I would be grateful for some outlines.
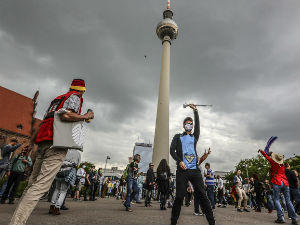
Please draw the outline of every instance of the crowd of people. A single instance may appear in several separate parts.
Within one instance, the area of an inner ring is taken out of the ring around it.
[[[121,201],[128,213],[133,211],[132,204],[141,204],[144,199],[144,207],[151,207],[154,200],[160,202],[160,210],[171,208],[171,224],[175,225],[179,219],[182,205],[189,207],[194,199],[194,208],[193,212],[195,216],[205,216],[210,225],[215,225],[214,211],[216,206],[226,208],[227,204],[235,204],[238,212],[249,212],[251,207],[258,213],[262,211],[262,207],[266,208],[270,214],[275,208],[277,212],[276,223],[285,223],[284,212],[288,212],[288,217],[292,219],[292,224],[297,224],[297,214],[299,210],[300,199],[298,174],[290,168],[289,163],[284,163],[282,155],[266,151],[258,150],[270,163],[271,167],[270,175],[271,179],[262,182],[258,172],[249,178],[243,179],[239,169],[234,177],[231,191],[225,189],[225,183],[219,175],[215,176],[211,167],[210,163],[205,163],[205,170],[202,169],[202,164],[208,157],[211,152],[210,148],[200,156],[196,149],[200,134],[200,125],[198,112],[196,106],[190,103],[189,107],[194,111],[194,118],[188,117],[183,120],[184,132],[176,134],[173,138],[170,147],[170,153],[177,165],[176,174],[172,175],[167,159],[162,159],[158,165],[150,164],[146,174],[139,171],[139,164],[141,160],[141,156],[137,154],[133,156],[133,160],[126,167],[122,177],[106,177],[102,167],[96,170],[95,166],[91,166],[81,162],[81,154],[77,149],[54,147],[54,131],[53,127],[55,115],[65,123],[70,123],[84,121],[88,122],[95,117],[91,109],[81,116],[81,110],[83,101],[82,97],[86,89],[84,79],[74,79],[67,93],[56,98],[51,102],[40,127],[31,138],[31,144],[18,143],[17,139],[11,139],[9,143],[1,147],[0,178],[8,177],[1,187],[1,204],[5,204],[8,198],[8,204],[13,204],[17,188],[20,182],[28,176],[28,171],[32,170],[31,175],[10,222],[10,225],[25,224],[28,218],[44,194],[48,193],[50,202],[49,215],[60,215],[62,210],[69,209],[65,205],[65,200],[68,194],[76,201],[94,201],[98,198],[113,197]],[[39,146],[33,164],[29,154],[33,142]],[[20,147],[22,152],[10,157]]]

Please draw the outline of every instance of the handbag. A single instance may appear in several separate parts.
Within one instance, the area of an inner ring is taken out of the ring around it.
[[[85,138],[86,130],[85,125],[84,127],[83,121],[73,122],[65,122],[60,119],[60,115],[63,111],[59,110],[58,111],[54,113],[53,134],[53,144],[52,148],[74,149],[78,150],[83,151],[83,146]]]

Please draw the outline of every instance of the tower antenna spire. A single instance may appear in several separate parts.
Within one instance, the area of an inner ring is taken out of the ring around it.
[[[167,0],[167,9],[170,9],[170,0]]]

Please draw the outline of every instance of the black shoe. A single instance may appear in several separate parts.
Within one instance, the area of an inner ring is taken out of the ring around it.
[[[171,225],[176,225],[177,223],[177,221],[171,219]]]
[[[14,200],[9,200],[8,204],[14,204]]]
[[[6,199],[1,199],[0,204],[5,204]]]
[[[60,209],[61,210],[68,210],[70,208],[68,208],[63,205]]]
[[[282,223],[280,224],[285,223],[285,221],[277,219],[276,221],[275,219],[275,223]]]
[[[243,209],[242,211],[239,207],[237,210],[239,212],[243,212]]]
[[[248,209],[244,208],[243,211],[248,212],[250,212]]]
[[[89,200],[85,198],[83,201],[87,201]]]
[[[297,221],[292,221],[292,224],[297,225],[298,225]]]

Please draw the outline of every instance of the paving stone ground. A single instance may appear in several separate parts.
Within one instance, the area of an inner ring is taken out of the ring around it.
[[[71,209],[62,212],[62,214],[58,216],[48,215],[49,203],[45,201],[40,201],[29,219],[27,224],[32,225],[60,225],[70,224],[74,225],[103,224],[169,224],[170,222],[171,209],[164,211],[159,210],[159,203],[154,202],[152,208],[147,208],[142,205],[144,204],[136,204],[132,206],[133,212],[126,212],[124,207],[121,203],[121,201],[114,198],[107,199],[99,199],[93,202],[75,202],[68,198],[65,205]],[[237,224],[241,225],[248,224],[275,224],[276,215],[275,211],[269,215],[265,209],[263,213],[257,213],[251,210],[251,213],[238,213],[233,206],[229,206],[226,208],[216,208],[215,212],[216,224]],[[193,216],[193,206],[188,207],[183,207],[181,213],[178,224],[208,224],[204,216]],[[0,206],[0,225],[4,225],[8,224],[11,217],[16,206],[16,204],[12,205],[5,204]],[[287,224],[291,222],[289,219],[286,219]]]

